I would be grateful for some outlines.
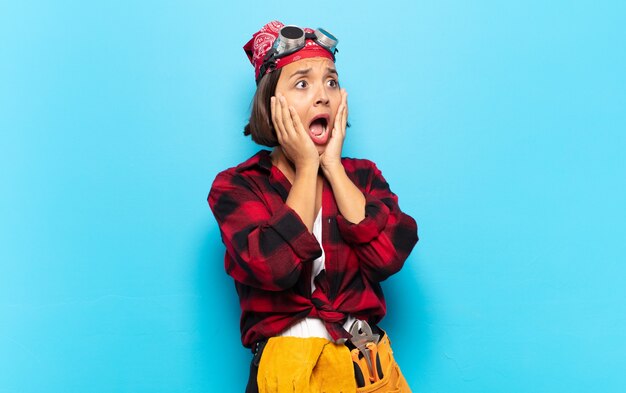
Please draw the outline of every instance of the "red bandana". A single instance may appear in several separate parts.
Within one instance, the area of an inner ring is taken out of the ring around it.
[[[255,70],[255,79],[258,79],[261,65],[263,64],[263,58],[270,49],[284,24],[278,21],[271,21],[254,34],[252,38],[243,48]],[[311,40],[306,40],[305,47],[294,53],[277,60],[275,69],[279,69],[289,64],[302,59],[316,57],[326,57],[332,61],[333,57],[330,52]],[[305,32],[312,33],[315,31],[309,28],[304,28]],[[268,69],[266,74],[272,71]]]

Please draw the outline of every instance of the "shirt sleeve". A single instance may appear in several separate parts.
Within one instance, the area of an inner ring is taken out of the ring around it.
[[[342,238],[350,245],[357,255],[361,264],[361,269],[370,281],[383,281],[391,275],[399,271],[418,240],[417,225],[414,219],[400,210],[397,197],[390,189],[380,170],[372,162],[363,160],[370,166],[366,176],[363,168],[356,170],[357,175],[353,176],[353,181],[363,192],[366,198],[365,217],[361,222],[354,224],[345,219],[340,213],[337,217],[337,224]]]
[[[225,171],[217,175],[208,197],[208,202],[218,223],[227,254],[225,259],[226,271],[237,281],[249,286],[272,291],[279,291],[292,287],[297,281],[302,270],[302,263],[319,257],[322,253],[319,243],[307,228],[297,213],[286,204],[272,213],[261,196],[257,194],[258,187],[252,188],[241,174]]]

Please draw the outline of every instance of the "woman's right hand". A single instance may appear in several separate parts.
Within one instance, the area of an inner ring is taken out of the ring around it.
[[[273,124],[276,131],[278,141],[283,151],[289,160],[293,162],[297,169],[307,166],[312,166],[319,167],[320,157],[315,145],[304,128],[298,115],[294,108],[289,106],[284,96],[279,95],[271,97],[271,112]]]

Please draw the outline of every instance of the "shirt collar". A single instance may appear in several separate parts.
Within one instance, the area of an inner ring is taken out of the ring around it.
[[[243,172],[246,170],[261,170],[266,171],[269,175],[269,181],[271,185],[281,196],[283,200],[287,199],[291,185],[287,179],[278,168],[273,165],[271,157],[271,152],[267,150],[261,150],[246,161],[237,166],[236,169],[239,172]]]
[[[271,152],[267,150],[261,150],[244,162],[235,167],[238,172],[242,172],[248,169],[255,167],[259,167],[266,170],[271,172],[272,167],[273,165],[270,154]]]

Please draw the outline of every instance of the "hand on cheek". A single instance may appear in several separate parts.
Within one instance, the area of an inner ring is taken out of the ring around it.
[[[271,97],[271,110],[272,120],[277,136],[278,141],[285,154],[293,163],[297,169],[302,166],[311,165],[319,166],[319,162],[320,158],[315,145],[304,128],[299,117],[294,108],[289,106],[285,97],[277,93],[277,96]]]
[[[338,108],[335,118],[331,136],[324,152],[320,157],[320,162],[321,166],[324,171],[331,170],[341,165],[341,156],[343,144],[346,134],[347,115],[348,111],[347,106],[347,93],[344,88],[341,91],[341,103]]]

